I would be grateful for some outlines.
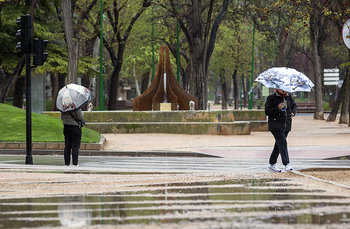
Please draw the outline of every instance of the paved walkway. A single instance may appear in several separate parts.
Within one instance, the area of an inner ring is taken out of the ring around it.
[[[130,152],[159,152],[193,152],[202,153],[231,158],[268,158],[274,144],[274,139],[270,132],[253,132],[249,135],[192,135],[170,134],[105,134],[107,142],[105,150],[109,151]],[[288,143],[290,158],[311,159],[316,159],[337,158],[350,155],[350,127],[338,124],[338,119],[334,122],[329,122],[313,119],[313,114],[299,114],[293,120],[293,126],[288,138]]]
[[[270,132],[253,132],[249,135],[192,135],[170,134],[106,134],[107,144],[104,151],[82,151],[79,159],[80,171],[90,167],[106,167],[112,171],[125,171],[125,165],[130,162],[131,170],[144,171],[149,169],[162,170],[171,168],[180,171],[198,170],[198,168],[204,168],[214,171],[218,170],[243,171],[248,170],[258,172],[265,171],[274,142],[273,137]],[[350,157],[350,128],[346,125],[339,125],[338,121],[330,122],[314,120],[312,114],[300,114],[293,119],[293,127],[288,137],[289,154],[292,165],[297,170],[309,168],[350,168],[350,161],[336,161],[332,162],[323,160],[332,158],[339,159],[345,156]],[[41,151],[35,150],[33,154],[35,165],[63,165],[63,156],[46,157],[38,155],[57,155],[63,151]],[[3,155],[10,154],[18,157],[0,156],[1,167],[5,164],[23,164],[23,155],[25,151],[8,152],[3,150]],[[177,161],[174,156],[187,157],[196,157],[205,155],[226,158],[227,166],[222,166],[222,160],[207,161],[196,158],[189,160],[184,158],[185,161]],[[163,162],[159,162],[159,167],[154,165],[154,158],[143,157],[139,158],[131,157],[126,158],[96,157],[100,156],[144,156],[157,155],[168,158]],[[277,165],[283,168],[280,157]],[[181,165],[180,167],[173,167],[173,163]],[[216,167],[216,163],[221,163],[220,167]],[[148,165],[141,168],[139,164]],[[153,162],[149,165],[149,159]],[[123,164],[118,164],[121,160]],[[58,169],[53,166],[53,170]]]

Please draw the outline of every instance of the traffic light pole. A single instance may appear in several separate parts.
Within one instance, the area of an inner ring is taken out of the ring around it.
[[[20,49],[25,55],[26,80],[26,157],[25,164],[33,164],[32,151],[32,119],[31,94],[31,63],[32,41],[32,15],[26,15],[16,19],[16,23],[22,27],[16,32],[16,36],[20,38],[20,42],[16,44],[16,49]]]
[[[31,54],[29,53],[25,53],[25,57],[26,75],[26,159],[25,164],[33,164],[32,149],[32,116],[31,111],[32,113],[31,102]]]

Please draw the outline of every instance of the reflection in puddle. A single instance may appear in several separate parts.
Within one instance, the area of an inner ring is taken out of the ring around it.
[[[82,226],[89,225],[91,222],[91,211],[87,211],[85,210],[83,205],[80,204],[81,203],[85,202],[84,197],[85,196],[78,196],[76,197],[62,197],[62,198],[61,202],[66,203],[68,204],[64,205],[59,205],[57,209],[58,213],[58,217],[62,226],[66,226],[70,227],[75,226]],[[79,204],[75,204],[77,201]]]
[[[206,222],[215,227],[216,223],[231,223],[278,224],[301,224],[312,225],[335,224],[350,224],[350,198],[335,196],[322,195],[323,190],[306,190],[301,186],[293,185],[286,180],[270,179],[243,179],[226,181],[160,184],[145,186],[134,186],[135,192],[119,192],[100,195],[92,195],[68,197],[53,197],[5,200],[0,203],[0,228],[47,227],[82,227],[92,225],[162,224],[166,229],[165,223],[175,223],[190,224],[194,222]]]

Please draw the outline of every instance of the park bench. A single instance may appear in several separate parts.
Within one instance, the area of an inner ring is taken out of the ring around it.
[[[315,101],[299,101],[297,102],[296,103],[297,107],[297,111],[300,113],[314,113],[316,109],[316,106]]]

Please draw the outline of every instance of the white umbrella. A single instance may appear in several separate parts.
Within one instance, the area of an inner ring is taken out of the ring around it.
[[[83,86],[75,84],[71,84],[64,86],[59,92],[57,97],[56,104],[57,107],[60,111],[65,112],[72,111],[80,108],[88,103],[91,99],[91,94],[90,90],[89,90]]]
[[[256,81],[261,83],[267,87],[270,88],[280,89],[289,92],[305,91],[310,92],[314,85],[310,79],[304,74],[292,68],[280,67],[274,67],[265,71],[258,76],[255,80]]]

